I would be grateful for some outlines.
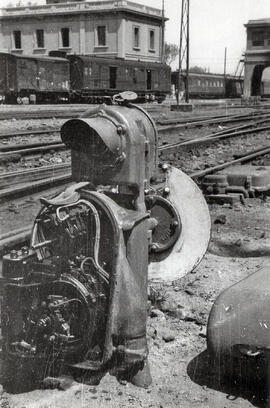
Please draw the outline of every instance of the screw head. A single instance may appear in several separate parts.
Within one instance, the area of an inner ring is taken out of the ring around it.
[[[177,220],[173,220],[171,223],[171,227],[175,229],[176,228],[177,228],[179,224]]]
[[[170,166],[166,163],[165,162],[162,166],[162,170],[165,172],[168,171],[169,167]]]
[[[163,194],[167,196],[167,194],[168,196],[170,192],[170,188],[169,187],[165,187],[163,191]]]

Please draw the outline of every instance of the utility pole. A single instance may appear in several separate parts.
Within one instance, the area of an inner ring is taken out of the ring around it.
[[[162,0],[162,31],[161,48],[161,62],[164,63],[165,61],[165,24],[164,7],[164,0]]]
[[[226,72],[227,56],[227,47],[225,47],[224,60],[224,97],[226,94]]]
[[[180,103],[181,93],[180,87],[182,78],[184,79],[185,101],[187,104],[189,101],[189,39],[189,0],[182,0],[181,13],[180,35],[179,58],[179,64],[178,87],[178,104]],[[184,71],[184,65],[185,67],[185,74]]]

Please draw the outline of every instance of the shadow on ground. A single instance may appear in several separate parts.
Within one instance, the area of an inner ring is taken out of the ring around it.
[[[192,360],[190,362],[187,369],[187,373],[192,381],[202,386],[227,394],[226,398],[231,401],[235,401],[237,407],[237,399],[242,398],[247,400],[255,407],[260,408],[264,408],[268,407],[267,402],[267,389],[266,385],[259,384],[245,378],[244,372],[240,379],[239,377],[224,376],[218,368],[212,366],[207,349],[201,353]]]
[[[270,250],[269,245],[255,242],[247,243],[241,241],[237,242],[233,242],[229,240],[223,239],[219,239],[221,240],[216,240],[210,244],[208,251],[215,255],[226,257],[237,257],[241,258],[258,257],[270,257]]]

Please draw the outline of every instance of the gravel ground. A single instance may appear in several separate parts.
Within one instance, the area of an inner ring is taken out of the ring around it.
[[[114,408],[126,407],[161,408],[189,408],[193,407],[214,408],[247,408],[254,407],[263,408],[265,404],[265,393],[263,389],[252,389],[246,386],[233,384],[220,377],[210,366],[206,348],[206,327],[209,312],[216,297],[224,289],[264,267],[269,267],[270,221],[270,200],[266,198],[246,199],[245,206],[237,202],[233,207],[214,205],[209,206],[212,219],[212,237],[207,254],[195,271],[175,282],[166,282],[162,285],[149,284],[160,294],[161,301],[152,304],[152,311],[148,319],[148,332],[149,358],[153,380],[152,385],[146,389],[137,388],[130,384],[119,384],[114,377],[106,375],[98,386],[93,386],[77,383],[71,380],[70,387],[64,391],[54,390],[36,390],[28,393],[13,395],[1,392],[0,407],[21,408],[85,408],[91,406],[91,408],[107,407]],[[195,171],[194,165],[197,161],[198,168],[227,159],[240,150],[252,149],[254,145],[258,147],[261,142],[267,143],[268,133],[253,136],[209,146],[204,152],[191,150],[172,157],[162,157],[187,171]],[[41,194],[20,202],[10,203],[0,208],[1,222],[5,229],[13,225],[16,216],[16,228],[26,225],[30,222],[39,205],[38,198]],[[215,222],[221,216],[224,222],[220,224]]]
[[[176,151],[161,152],[160,159],[173,165],[180,168],[185,172],[189,174],[196,171],[220,164],[222,164],[233,159],[235,154],[246,153],[260,147],[270,146],[270,132],[268,131],[251,135],[235,137],[227,140],[222,140],[218,142],[191,147],[182,147]],[[195,134],[196,138],[202,136],[202,134],[211,134],[208,127],[201,132],[197,130]],[[258,158],[253,162],[258,164]],[[169,143],[172,143],[176,140],[173,140]],[[185,137],[186,133],[182,132]],[[264,164],[262,160],[260,164]]]

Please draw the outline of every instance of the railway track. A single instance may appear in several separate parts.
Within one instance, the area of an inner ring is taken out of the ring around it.
[[[221,170],[227,167],[233,166],[233,165],[249,161],[253,159],[266,154],[270,152],[270,145],[262,148],[250,151],[238,158],[219,165],[208,168],[204,170],[198,171],[190,174],[190,177],[194,179],[199,179],[207,175]],[[31,226],[29,226],[8,232],[8,233],[0,235],[0,252],[2,253],[15,245],[22,245],[29,239],[31,231]],[[60,165],[54,166],[60,174],[53,179],[51,178],[38,180],[37,183],[45,184],[47,182],[51,188],[55,183],[61,179],[61,183],[67,183],[71,181],[71,175],[67,168],[67,165]],[[39,177],[42,173],[44,174],[49,169],[40,169]],[[17,191],[24,188],[22,184],[17,184]],[[25,183],[25,187],[32,191],[30,187],[30,184],[34,185],[34,181],[27,186]],[[8,195],[8,189],[6,189],[6,193],[4,195],[6,198]],[[11,194],[14,190],[14,186],[10,191]],[[0,200],[2,198],[0,190]],[[12,173],[8,176],[12,177]],[[1,189],[1,183],[0,186]]]
[[[251,114],[252,113],[247,114],[229,115],[217,115],[197,117],[177,118],[165,120],[156,119],[157,126],[159,124],[158,130],[161,132],[171,131],[175,129],[179,126],[179,129],[183,128],[194,127],[198,127],[206,125],[227,123],[238,121],[242,121],[249,120],[254,117],[261,115],[268,115],[263,112],[258,112]],[[43,129],[38,129],[22,131],[17,131],[6,133],[0,133],[0,139],[7,139],[15,137],[24,136],[51,134],[59,133],[61,128],[56,128],[54,129],[45,130]],[[71,113],[66,118],[74,117]],[[75,115],[76,118],[79,115]]]
[[[161,136],[165,134],[167,135],[174,131],[179,129],[183,126],[192,125],[192,126],[221,123],[235,123],[235,121],[249,121],[250,123],[235,127],[223,130],[214,134],[208,135],[201,138],[197,138],[190,140],[160,146],[158,149],[162,151],[173,149],[183,146],[194,145],[201,143],[207,143],[224,138],[234,137],[251,133],[254,131],[258,132],[270,129],[266,126],[258,129],[258,125],[262,123],[270,122],[270,114],[264,114],[260,113],[255,115],[234,115],[228,118],[223,116],[214,117],[205,121],[204,117],[200,118],[200,120],[185,122],[175,125],[173,124],[169,126],[158,126],[158,132]],[[65,145],[60,141],[30,143],[26,144],[15,144],[0,146],[0,160],[15,155],[23,156],[50,152],[52,150],[57,151],[65,149]],[[52,134],[56,134],[60,133],[60,129],[56,129],[48,131],[44,130],[41,130],[17,132],[2,134],[0,135],[0,139],[7,139],[22,136]]]
[[[184,141],[163,145],[158,147],[158,151],[162,152],[176,149],[180,147],[189,146],[194,146],[204,144],[209,144],[221,140],[236,137],[242,136],[254,133],[257,133],[265,131],[270,130],[270,125],[262,126],[258,127],[257,125],[261,123],[265,123],[265,120],[250,125],[246,125],[238,127],[232,129],[228,129],[209,135],[203,136],[205,137],[195,138],[190,140]],[[270,122],[270,117],[268,121]]]
[[[60,129],[53,129],[49,130],[39,129],[37,130],[18,131],[17,131],[10,133],[4,133],[0,134],[0,140],[5,139],[7,139],[17,137],[33,135],[38,135],[36,136],[47,134],[52,134],[59,133],[60,131]]]
[[[71,170],[70,163],[65,164],[59,164],[50,166],[46,166],[39,168],[34,168],[26,170],[16,171],[5,173],[0,174],[0,199],[7,196],[9,191],[9,196],[14,196],[24,185],[27,192],[32,188],[30,187],[38,184],[36,183],[45,183],[46,180],[51,183],[57,182],[65,176],[68,181],[71,176]],[[27,187],[29,184],[29,188],[27,191]]]
[[[249,122],[258,120],[262,119],[266,119],[270,117],[270,113],[261,112],[257,112],[252,114],[232,115],[226,115],[219,117],[208,118],[206,119],[202,118],[198,120],[197,119],[190,121],[185,122],[185,121],[170,122],[168,126],[166,121],[158,121],[159,125],[163,125],[158,128],[160,134],[165,134],[171,131],[177,131],[183,129],[198,127],[209,126],[217,124],[222,125],[231,123],[233,124],[239,122]]]
[[[48,119],[55,118],[62,119],[69,118],[73,117],[73,118],[77,117],[83,113],[84,111],[85,113],[86,108],[82,109],[76,109],[72,108],[69,110],[58,111],[54,110],[34,111],[19,110],[15,111],[9,110],[11,111],[0,111],[0,120],[7,120],[15,118],[18,120],[19,119],[27,120],[34,119]]]
[[[210,135],[192,139],[164,145],[158,147],[158,151],[162,152],[176,149],[180,147],[189,146],[193,146],[201,144],[208,144],[219,140],[246,135],[253,133],[259,133],[270,129],[270,125],[257,126],[264,123],[270,122],[270,114],[267,118],[244,125],[223,130]],[[54,141],[50,142],[41,142],[25,144],[16,144],[0,146],[0,161],[9,157],[16,156],[36,155],[43,154],[53,151],[67,150],[65,145],[60,141]],[[160,135],[160,127],[158,130]]]
[[[71,174],[70,163],[37,168],[7,173],[0,175],[0,202],[5,202],[16,197],[29,195],[39,191],[51,188],[60,185],[62,186],[71,182]],[[260,114],[249,116],[249,123],[223,130],[207,136],[164,146],[159,146],[159,151],[165,151],[169,149],[175,149],[179,147],[204,143],[211,143],[226,138],[240,136],[246,134],[253,133],[270,129],[270,124],[261,125],[266,122],[270,122],[270,114]],[[5,154],[28,154],[25,152],[37,153],[51,149],[65,148],[65,146],[61,141],[57,142],[54,141],[49,144],[44,142],[21,145],[17,144],[0,146],[0,157]],[[216,172],[230,166],[248,161],[260,156],[264,155],[270,152],[270,144],[263,147],[249,152],[243,156],[219,165],[195,172],[190,174],[192,178],[197,180],[208,174]],[[7,234],[0,235],[0,251],[7,247],[24,242],[29,235],[31,227],[25,227],[25,228],[11,232]],[[247,118],[247,115],[233,115],[232,119]],[[41,134],[50,132],[43,130],[37,130],[36,133]],[[17,135],[26,134],[26,132],[18,132]],[[214,121],[221,118],[214,117]],[[60,132],[56,128],[53,132]],[[10,134],[11,138],[15,134]]]

